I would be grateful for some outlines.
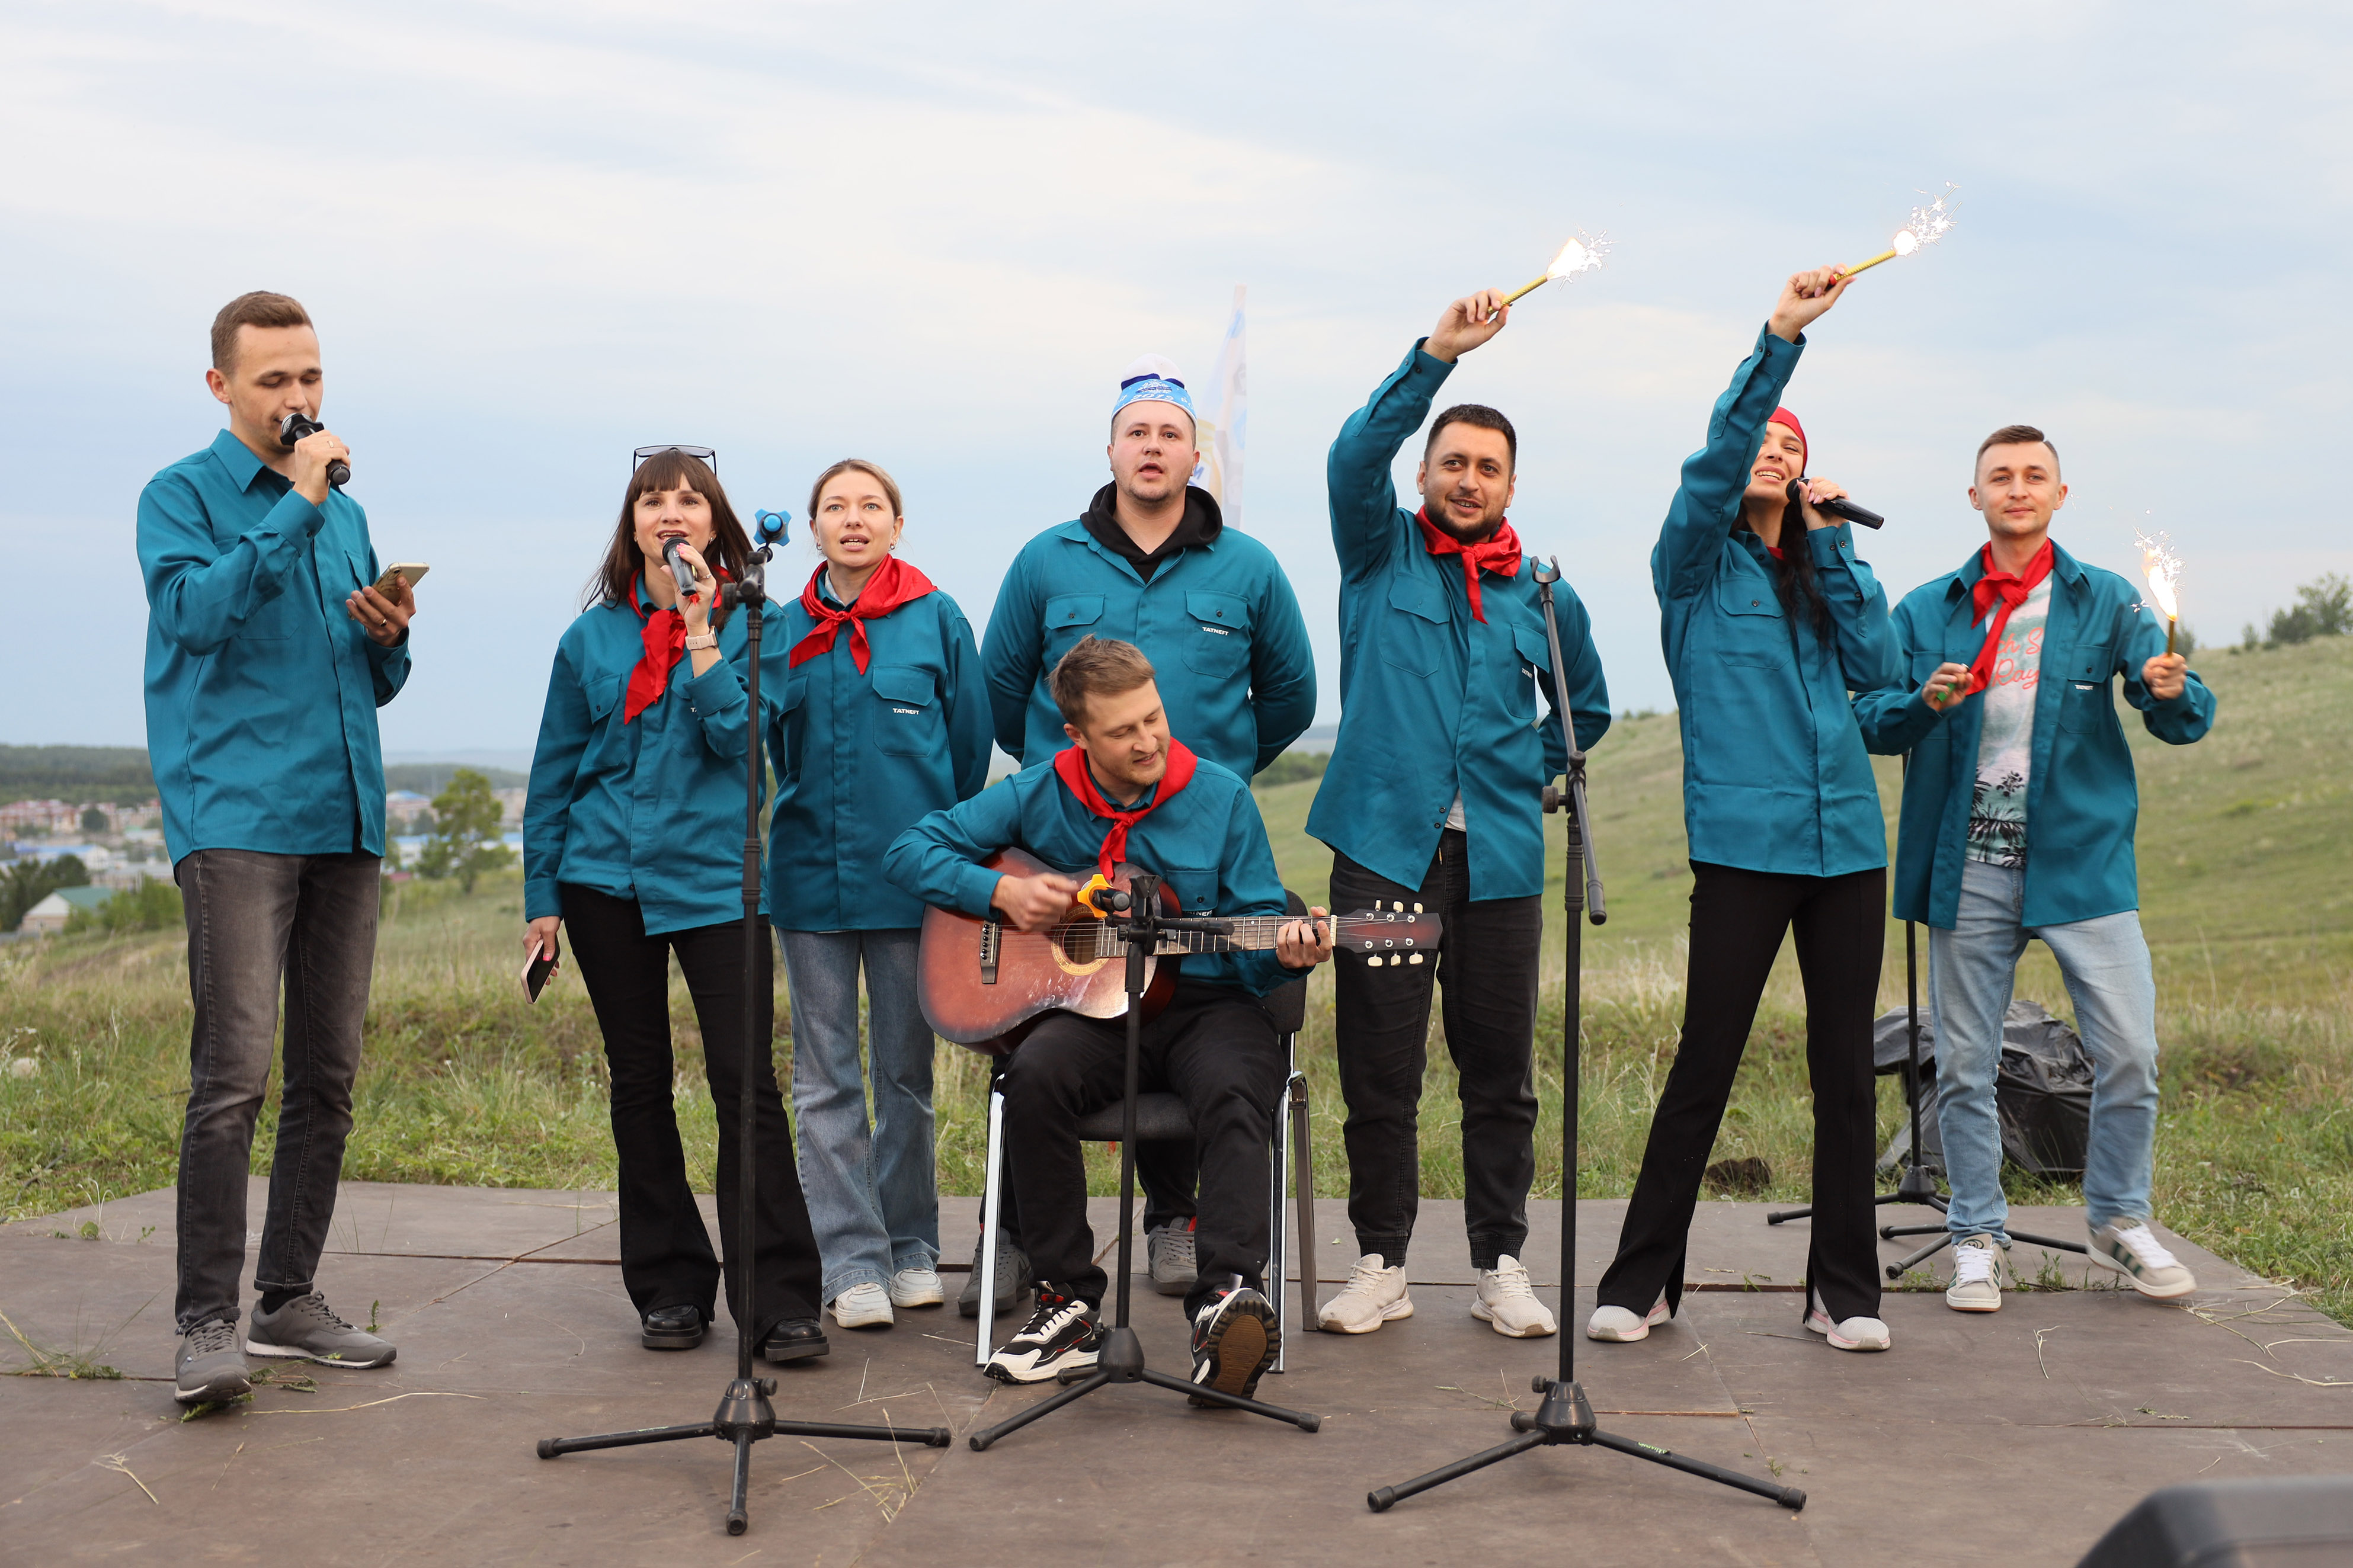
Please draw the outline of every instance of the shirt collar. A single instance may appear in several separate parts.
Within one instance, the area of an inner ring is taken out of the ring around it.
[[[268,469],[259,458],[230,430],[223,429],[216,436],[210,447],[212,454],[225,468],[241,490],[250,490],[257,477]]]

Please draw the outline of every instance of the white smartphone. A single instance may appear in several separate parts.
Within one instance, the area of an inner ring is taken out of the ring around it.
[[[393,580],[396,574],[405,578],[413,589],[431,569],[428,564],[421,563],[395,563],[385,566],[375,585],[376,592],[389,595],[394,590]]]

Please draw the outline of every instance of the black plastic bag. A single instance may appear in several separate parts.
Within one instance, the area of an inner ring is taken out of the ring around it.
[[[2030,1173],[2051,1178],[2080,1178],[2086,1157],[2093,1068],[2076,1032],[2033,1001],[2018,998],[2007,1009],[1996,1088],[1998,1118],[2005,1157]],[[1939,1173],[1945,1168],[1936,1116],[1934,1031],[1929,1011],[1923,1007],[1920,1019],[1922,1156],[1925,1166]],[[1899,1007],[1874,1022],[1874,1068],[1878,1073],[1905,1076],[1908,1055],[1907,1011]],[[1878,1164],[1882,1172],[1894,1171],[1910,1156],[1910,1123],[1908,1114]]]

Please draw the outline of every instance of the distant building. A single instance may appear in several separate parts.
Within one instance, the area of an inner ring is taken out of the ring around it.
[[[94,914],[118,889],[98,886],[81,886],[58,889],[35,904],[21,920],[18,930],[27,935],[47,935],[62,931],[71,916],[78,910]]]
[[[93,872],[115,863],[118,858],[113,851],[102,846],[82,843],[62,843],[20,840],[13,843],[12,847],[18,858],[45,864],[69,856],[76,858]]]

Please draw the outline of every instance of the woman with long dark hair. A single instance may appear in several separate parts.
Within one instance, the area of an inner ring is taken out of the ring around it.
[[[829,466],[812,486],[807,518],[821,562],[794,601],[777,611],[764,674],[777,793],[771,831],[767,892],[790,983],[794,1106],[801,1129],[799,1167],[823,1260],[823,1297],[841,1328],[888,1328],[897,1310],[942,1305],[932,1094],[934,1038],[916,1000],[921,903],[883,878],[881,858],[894,837],[919,819],[977,794],[987,780],[991,742],[989,706],[973,635],[957,604],[895,552],[905,525],[899,486],[879,465],[850,458]],[[860,970],[867,994],[866,1061],[860,1062]]]
[[[1778,400],[1803,349],[1802,330],[1837,302],[1847,279],[1828,268],[1791,277],[1755,348],[1714,408],[1706,447],[1690,458],[1651,562],[1666,656],[1678,700],[1693,889],[1685,1016],[1677,1056],[1657,1108],[1615,1259],[1600,1282],[1588,1337],[1607,1342],[1640,1341],[1679,1305],[1688,1232],[1703,1176],[1762,993],[1786,934],[1793,932],[1806,994],[1809,1067],[1814,1101],[1813,1208],[1804,1324],[1840,1350],[1883,1350],[1872,1191],[1874,1124],[1872,1034],[1885,921],[1885,832],[1876,786],[1850,696],[1894,686],[1901,673],[1884,592],[1855,553],[1850,527],[1817,509],[1846,492],[1823,479],[1806,479],[1806,433]]]
[[[744,1040],[742,831],[750,718],[744,625],[716,604],[721,581],[741,575],[752,548],[709,462],[675,447],[647,454],[634,473],[587,605],[558,642],[523,819],[527,946],[553,955],[560,925],[569,924],[573,949],[605,1040],[618,1171],[622,1271],[647,1349],[691,1349],[712,1321],[722,1270],[688,1180],[675,1114],[668,993],[670,961],[675,955],[694,1005],[718,1126],[717,1194],[732,1309],[737,1288],[738,1126],[744,1050],[757,1053],[754,1292],[754,1340],[772,1362],[826,1354],[818,1320],[818,1258],[794,1163],[791,1130],[771,1064],[773,963],[762,913],[754,1039]],[[693,579],[683,595],[663,554],[673,542]]]

